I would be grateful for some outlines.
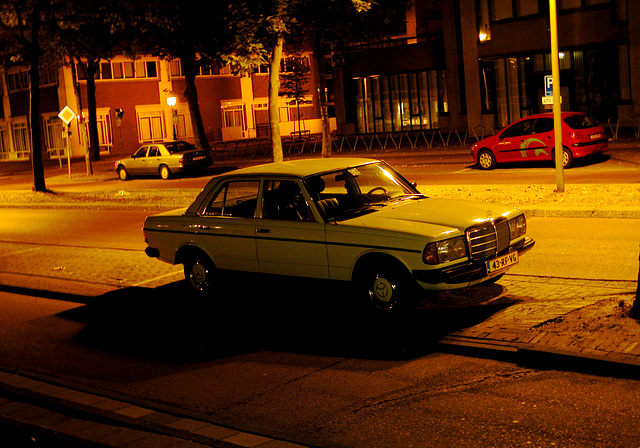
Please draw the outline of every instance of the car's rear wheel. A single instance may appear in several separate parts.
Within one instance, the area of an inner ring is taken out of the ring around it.
[[[199,252],[188,255],[183,264],[185,278],[190,291],[199,296],[206,296],[211,294],[213,289],[216,276],[216,267],[212,260],[206,254]]]
[[[572,154],[570,150],[566,148],[563,148],[563,168],[569,168],[572,166],[574,159]],[[556,151],[552,152],[552,159],[555,167],[556,161],[555,156],[555,152]]]
[[[374,310],[384,312],[396,312],[401,310],[410,308],[411,304],[415,302],[416,286],[414,281],[404,267],[397,266],[397,263],[388,263],[388,260],[383,260],[386,262],[375,265],[371,264],[363,268],[356,278],[356,286],[359,290],[359,294],[372,306]]]
[[[123,181],[125,181],[129,179],[130,177],[124,166],[120,166],[117,171],[119,178]]]
[[[162,179],[166,180],[170,178],[171,176],[171,172],[168,166],[166,165],[161,165],[159,168],[159,174]]]
[[[478,156],[478,164],[481,169],[487,170],[494,169],[497,165],[495,157],[493,153],[489,150],[481,150]]]

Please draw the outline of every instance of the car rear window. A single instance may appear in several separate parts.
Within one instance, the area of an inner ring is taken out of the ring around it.
[[[187,142],[175,142],[173,143],[168,143],[164,145],[171,154],[178,152],[182,152],[194,149],[194,146]]]
[[[564,118],[564,122],[572,129],[582,129],[589,128],[597,126],[597,124],[587,116],[579,114],[580,115],[572,115],[568,117]]]

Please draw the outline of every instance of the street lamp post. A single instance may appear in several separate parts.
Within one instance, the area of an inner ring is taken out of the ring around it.
[[[167,105],[171,108],[172,119],[173,139],[173,141],[177,140],[177,133],[176,129],[177,119],[177,112],[174,108],[175,104],[176,106],[177,98],[174,96],[170,96],[166,98]]]
[[[564,192],[564,181],[563,160],[564,158],[562,142],[561,115],[561,97],[559,65],[558,37],[557,28],[557,17],[556,0],[549,0],[550,20],[551,53],[552,73],[553,95],[553,107],[554,125],[555,147],[556,181],[557,185],[556,191],[559,193]]]

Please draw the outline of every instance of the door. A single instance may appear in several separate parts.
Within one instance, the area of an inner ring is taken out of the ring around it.
[[[126,168],[130,175],[134,175],[147,174],[146,157],[149,146],[143,146],[136,151],[131,157],[126,165]]]
[[[201,214],[192,221],[191,226],[196,232],[195,238],[197,245],[204,249],[219,269],[224,269],[249,272],[258,272],[255,236],[256,222],[255,215],[260,181],[235,180],[224,183],[213,195]]]
[[[534,129],[536,122],[535,118],[519,120],[507,128],[499,135],[500,141],[497,147],[498,148],[496,156],[498,162],[504,162],[521,161],[525,159],[535,160],[537,154],[544,154],[547,150],[548,142],[543,141],[544,135],[535,135]]]
[[[149,147],[149,151],[145,160],[145,168],[146,174],[153,175],[157,175],[158,173],[159,166],[161,162],[161,155],[160,148],[155,145]]]
[[[256,242],[260,272],[266,273],[316,278],[328,278],[328,265],[325,234],[325,224],[317,222],[308,205],[308,199],[304,195],[300,184],[295,180],[274,180],[266,180],[263,185],[262,210],[256,224]]]

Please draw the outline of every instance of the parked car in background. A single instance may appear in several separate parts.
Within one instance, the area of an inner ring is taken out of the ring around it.
[[[227,270],[352,282],[359,294],[377,309],[386,311],[410,306],[419,290],[447,290],[495,281],[535,243],[526,236],[526,218],[522,211],[505,206],[426,197],[385,162],[359,158],[321,158],[281,162],[245,168],[213,177],[189,207],[146,217],[144,228],[147,255],[172,264],[183,264],[186,282],[196,294],[216,296],[216,282],[225,282],[225,277],[218,272]]]
[[[498,163],[504,163],[530,161],[555,161],[555,142],[553,113],[544,113],[526,117],[516,121],[501,131],[494,135],[481,140],[472,146],[472,153],[475,163],[482,169],[494,169]],[[575,159],[603,153],[608,150],[608,140],[603,128],[584,114],[577,112],[561,112],[562,130],[563,160],[563,168],[569,168]]]
[[[163,179],[167,179],[176,174],[205,168],[212,165],[213,161],[211,151],[204,149],[197,149],[191,144],[185,141],[172,141],[168,142],[144,144],[131,157],[115,161],[115,168],[121,180],[128,180],[131,176],[150,175],[158,175]]]

